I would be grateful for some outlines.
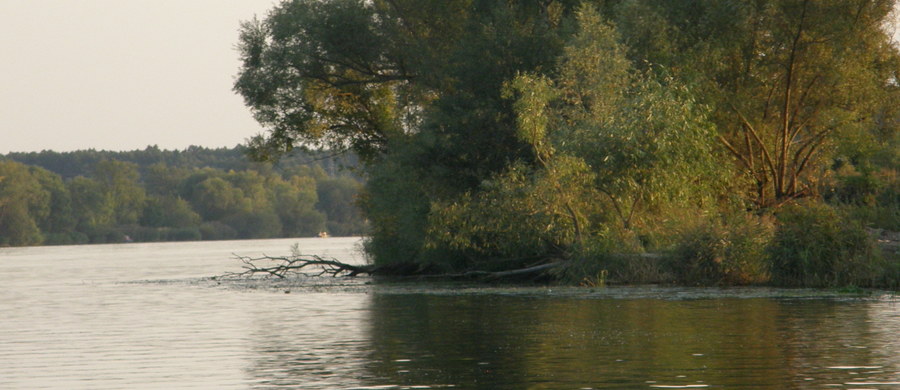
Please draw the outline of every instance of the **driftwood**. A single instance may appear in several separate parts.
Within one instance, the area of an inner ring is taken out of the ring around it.
[[[341,262],[332,258],[325,258],[315,255],[276,256],[249,257],[235,255],[236,258],[242,262],[244,271],[223,274],[223,277],[250,277],[260,275],[281,278],[303,275],[310,276],[317,276],[330,275],[335,277],[340,276],[357,276],[361,274],[373,274],[373,267],[362,265],[353,265]]]
[[[450,273],[425,264],[406,262],[378,265],[357,265],[345,263],[332,258],[325,258],[320,256],[301,254],[294,247],[294,253],[290,256],[271,256],[251,257],[234,255],[243,263],[243,271],[223,274],[221,278],[273,277],[281,279],[290,277],[309,276],[355,277],[362,275],[399,280],[407,279],[424,280],[474,280],[486,282],[495,281],[533,281],[546,278],[549,271],[559,268],[574,265],[572,260],[558,259],[549,259],[521,268],[500,271],[472,270]],[[633,254],[614,254],[610,256],[631,259],[660,260],[664,255],[656,253],[635,253]]]
[[[234,255],[243,263],[243,271],[223,274],[222,278],[245,278],[258,276],[273,277],[281,279],[294,276],[327,276],[337,277],[341,276],[352,277],[363,275],[394,278],[431,279],[472,279],[486,281],[520,278],[531,276],[540,276],[546,271],[568,263],[563,260],[544,263],[518,269],[499,271],[472,270],[455,273],[440,273],[431,268],[417,264],[409,263],[388,264],[380,266],[368,265],[354,265],[345,263],[332,258],[325,258],[315,255],[306,255],[296,254],[291,256],[273,256],[251,257]]]

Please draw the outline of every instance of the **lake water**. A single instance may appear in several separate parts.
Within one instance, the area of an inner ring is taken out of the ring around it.
[[[876,294],[863,298],[812,291],[760,289],[688,289],[648,287],[570,288],[489,288],[460,285],[370,284],[365,280],[317,278],[273,282],[213,280],[209,277],[241,269],[233,255],[287,255],[293,242],[303,251],[359,262],[358,239],[332,238],[18,248],[0,249],[0,389],[271,388],[324,389],[657,389],[661,388],[760,389],[900,389],[900,300],[889,294]]]

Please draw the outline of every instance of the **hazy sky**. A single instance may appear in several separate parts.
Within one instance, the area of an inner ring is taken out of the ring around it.
[[[239,65],[235,48],[240,21],[263,15],[277,2],[273,0],[0,0],[0,152],[53,150],[66,151],[81,149],[134,150],[155,144],[164,149],[182,149],[192,145],[214,147],[233,146],[262,131],[238,96],[230,90]]]

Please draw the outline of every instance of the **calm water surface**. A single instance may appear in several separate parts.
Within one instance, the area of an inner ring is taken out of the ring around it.
[[[636,389],[672,388],[751,389],[900,389],[900,299],[880,294],[865,298],[813,296],[822,292],[756,289],[578,288],[467,288],[461,285],[424,286],[408,284],[370,285],[364,280],[309,279],[273,282],[212,280],[208,277],[240,269],[232,255],[288,254],[294,242],[304,251],[360,262],[356,238],[334,238],[150,244],[104,245],[0,249],[0,389],[69,388],[111,389],[168,388],[428,389],[433,388],[490,389]]]

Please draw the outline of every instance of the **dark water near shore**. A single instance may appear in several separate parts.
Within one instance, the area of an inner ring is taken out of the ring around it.
[[[231,255],[286,254],[296,241],[302,250],[353,260],[356,239],[337,238],[0,249],[0,389],[67,388],[113,389],[168,388],[426,389],[431,388],[492,389],[651,389],[655,388],[838,389],[900,389],[900,299],[882,293],[862,298],[812,291],[752,289],[586,288],[468,288],[458,285],[427,286],[406,284],[369,285],[363,280],[312,279],[270,283],[218,281],[207,278],[240,268]]]

